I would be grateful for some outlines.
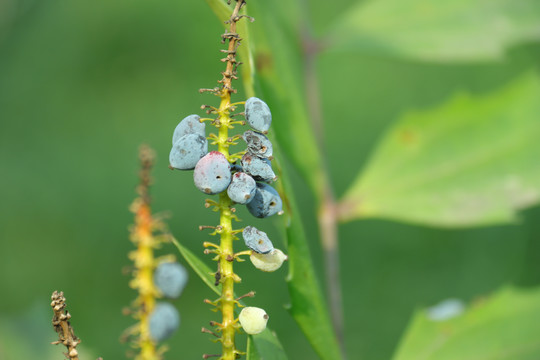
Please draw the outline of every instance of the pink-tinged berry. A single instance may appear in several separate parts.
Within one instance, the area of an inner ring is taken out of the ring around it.
[[[194,171],[194,182],[196,187],[205,194],[217,194],[227,189],[231,181],[231,172],[230,165],[226,157],[221,153],[217,151],[212,151],[200,159],[196,165]]]

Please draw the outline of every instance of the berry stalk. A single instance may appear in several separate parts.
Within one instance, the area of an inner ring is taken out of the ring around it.
[[[233,360],[237,358],[238,351],[235,346],[235,333],[237,329],[234,311],[236,302],[234,296],[234,283],[238,276],[234,274],[233,264],[234,260],[233,237],[232,220],[233,216],[231,210],[232,202],[225,191],[219,194],[220,223],[221,229],[219,249],[219,274],[222,285],[220,301],[219,300],[222,317],[221,326],[222,360]],[[229,146],[229,128],[232,121],[230,117],[231,105],[231,94],[235,92],[232,86],[232,81],[236,76],[236,51],[240,39],[236,31],[236,22],[240,19],[239,12],[245,2],[242,0],[238,1],[230,18],[230,32],[223,35],[223,40],[229,39],[226,59],[226,70],[222,73],[224,78],[220,81],[222,85],[219,96],[221,100],[218,112],[219,129],[218,134],[218,150],[230,161]]]

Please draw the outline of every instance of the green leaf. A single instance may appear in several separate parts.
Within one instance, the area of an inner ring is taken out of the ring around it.
[[[171,238],[172,243],[175,245],[183,257],[190,266],[195,272],[209,288],[217,294],[221,295],[219,289],[214,285],[215,283],[214,272],[201,260],[194,254],[188,249],[179,243],[175,238]]]
[[[331,39],[330,49],[348,51],[352,50],[375,55],[381,54],[421,60],[446,62],[455,61],[480,61],[501,59],[508,48],[522,43],[540,40],[540,2],[536,0],[460,0],[444,1],[422,0],[374,0],[370,1],[359,1],[350,9],[345,10],[342,16],[338,17],[329,31]]]
[[[247,360],[261,360],[261,358],[258,353],[253,342],[253,340],[251,336],[248,336],[246,352],[246,356]]]
[[[287,358],[284,351],[282,346],[273,332],[267,328],[266,330],[259,334],[255,335],[250,335],[248,338],[248,349],[247,351],[249,360],[286,360]]]
[[[278,190],[282,196],[287,196],[284,202],[285,210],[283,221],[286,232],[287,244],[287,250],[289,258],[289,272],[287,280],[291,303],[289,311],[302,330],[321,359],[326,360],[337,360],[342,358],[339,348],[330,320],[325,302],[314,271],[314,267],[298,209],[288,180],[280,175],[281,180],[278,184]]]
[[[443,321],[431,321],[426,310],[418,311],[414,317],[396,353],[394,360],[535,360],[540,358],[540,309],[540,289],[517,290],[519,289],[504,289],[487,299],[482,299],[473,303],[465,313],[456,317]]]
[[[256,354],[263,354],[264,360],[286,360],[287,358],[282,346],[274,333],[267,327],[261,334],[248,336],[248,354],[250,351],[250,339],[254,342],[256,350]],[[193,253],[188,249],[179,243],[176,239],[171,237],[171,241],[177,248],[186,261],[207,286],[219,295],[221,295],[219,290],[214,284],[214,278],[211,269]],[[255,354],[255,350],[251,350],[254,356]],[[253,360],[258,358],[253,356]]]
[[[340,205],[341,220],[349,220],[357,218],[381,218],[446,227],[473,226],[515,222],[517,211],[538,203],[540,195],[540,81],[535,73],[530,73],[503,88],[488,95],[476,96],[461,94],[435,109],[407,114],[391,128],[383,138],[365,170],[360,174],[346,194]]]
[[[316,197],[321,200],[325,185],[326,177],[323,172],[321,154],[314,135],[308,112],[308,106],[304,97],[305,89],[303,56],[298,45],[301,40],[297,28],[299,20],[290,14],[299,13],[296,2],[275,0],[277,1],[268,1],[249,2],[246,11],[257,19],[250,27],[257,67],[256,81],[262,95],[257,95],[269,104],[273,119],[271,131],[275,135],[280,146],[288,157],[294,164]]]

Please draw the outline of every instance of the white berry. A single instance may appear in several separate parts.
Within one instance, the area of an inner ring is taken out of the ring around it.
[[[281,250],[277,249],[273,249],[270,253],[264,254],[257,253],[253,251],[250,257],[252,264],[258,269],[267,272],[271,272],[275,271],[281,267],[284,261],[288,259],[287,255],[284,254]]]
[[[258,334],[265,330],[269,317],[263,309],[255,307],[244,307],[239,316],[239,321],[242,327],[246,333],[251,335]]]

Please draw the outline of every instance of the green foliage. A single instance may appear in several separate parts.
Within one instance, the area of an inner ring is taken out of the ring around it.
[[[282,347],[274,333],[271,330],[267,329],[258,335],[248,335],[247,356],[247,360],[286,360],[287,358]]]
[[[304,80],[301,48],[297,47],[299,39],[295,31],[301,19],[295,17],[292,22],[287,17],[292,13],[296,13],[296,4],[289,2],[277,1],[273,2],[261,1],[249,3],[249,14],[255,17],[257,25],[251,27],[251,42],[257,63],[257,70],[256,83],[260,88],[261,92],[258,96],[264,98],[271,108],[273,116],[273,122],[272,129],[285,155],[290,159],[306,181],[315,196],[321,199],[325,177],[321,174],[322,168],[320,150],[316,144],[305,98]]]
[[[260,358],[276,360],[286,360],[287,358],[282,346],[274,333],[273,333],[268,326],[262,333],[248,336],[248,352],[254,356],[254,354],[260,354]],[[213,273],[207,265],[188,249],[180,244],[176,239],[172,238],[172,241],[186,261],[206,285],[217,294],[220,295],[218,288],[213,282]],[[254,346],[255,350],[250,348],[250,346]],[[253,357],[253,359],[258,359],[257,357]]]
[[[531,360],[540,358],[540,341],[538,337],[540,330],[540,289],[519,290],[514,288],[506,288],[487,298],[481,298],[471,304],[465,313],[453,318],[442,321],[434,321],[429,319],[425,310],[416,313],[406,334],[393,360],[452,360],[456,359],[471,360],[486,360],[490,359],[505,360]]]
[[[285,186],[284,193],[288,194],[288,200],[289,208],[284,220],[287,237],[287,249],[289,257],[289,274],[287,280],[291,301],[290,312],[318,354],[321,359],[335,360],[341,358],[341,356],[328,314],[327,308],[315,275],[314,266],[311,257],[304,229],[301,223],[300,215],[296,209],[296,203],[290,186],[286,180],[282,180]]]
[[[320,149],[315,144],[307,109],[302,31],[309,21],[327,47],[316,59],[316,73],[320,81],[325,151],[335,192],[365,195],[366,207],[353,199],[353,216],[365,220],[339,226],[342,280],[344,285],[345,343],[350,358],[389,360],[414,308],[447,297],[475,298],[509,283],[540,285],[540,208],[520,212],[520,222],[515,221],[518,212],[539,188],[534,157],[540,158],[532,140],[539,132],[532,118],[539,89],[532,68],[538,72],[538,1],[365,1],[349,0],[297,2],[251,0],[245,10],[257,20],[239,31],[253,56],[242,55],[240,99],[255,94],[267,100],[274,113],[273,129],[283,154],[276,155],[292,184],[286,191],[298,199],[291,218],[284,217],[291,271],[289,300],[283,278],[249,273],[242,278],[266,284],[259,295],[290,359],[318,357],[281,305],[291,301],[291,313],[321,354],[331,358],[336,345],[324,348],[324,341],[334,342],[318,280],[323,271],[314,210],[324,184]],[[182,245],[192,254],[201,252],[201,235],[196,226],[210,221],[201,194],[194,193],[190,175],[172,176],[166,165],[171,133],[178,121],[208,99],[197,93],[199,87],[213,87],[222,68],[219,37],[222,28],[204,2],[124,0],[92,3],[54,1],[24,3],[8,0],[0,19],[0,156],[3,168],[0,187],[5,190],[0,211],[0,261],[7,275],[0,279],[0,286],[7,295],[0,299],[1,337],[0,358],[58,357],[61,350],[45,344],[53,340],[49,312],[26,323],[21,314],[31,313],[33,301],[47,302],[52,288],[67,291],[76,327],[91,353],[117,359],[125,355],[117,337],[130,323],[118,313],[133,295],[119,269],[129,264],[126,254],[131,248],[123,225],[132,222],[126,207],[132,201],[137,169],[135,151],[143,140],[157,149],[158,157],[153,194],[156,210],[169,209],[173,215],[169,223],[172,233],[181,234]],[[178,305],[182,311],[182,326],[170,345],[170,357],[197,358],[208,343],[208,336],[199,334],[198,328],[213,317],[200,298],[215,281],[208,268],[198,274],[206,281],[191,281]],[[514,290],[497,312],[509,322],[495,321],[482,329],[496,342],[504,343],[505,330],[527,320],[519,311],[524,293]],[[430,197],[446,197],[463,188],[475,198],[488,198],[492,210],[481,209],[472,220],[460,216],[454,202],[424,210]],[[388,137],[407,124],[414,124],[417,134],[428,134],[430,142],[415,156]],[[430,179],[430,169],[477,158],[483,151],[494,156],[488,162],[442,179]],[[410,344],[433,345],[429,334],[417,341],[414,324],[400,347],[399,356],[409,355]],[[521,183],[508,189],[497,182],[498,173],[514,171]],[[461,359],[465,349],[460,335],[455,349],[453,336],[444,343],[444,350]],[[248,336],[248,357],[255,359],[262,357]],[[528,360],[538,354],[513,354],[512,360]],[[475,226],[483,223],[484,228],[442,229],[436,227]],[[195,271],[203,269],[197,257],[190,257]],[[368,167],[364,166],[371,149],[376,149]],[[223,8],[225,1],[207,1]],[[395,152],[381,157],[385,148]],[[440,220],[448,212],[453,220]],[[238,208],[239,217],[250,216]],[[264,356],[282,354],[277,349]],[[430,227],[392,222],[396,220]],[[468,315],[444,323],[453,324]]]
[[[540,3],[535,0],[524,0],[517,2],[513,0],[457,0],[441,2],[429,0],[389,0],[375,1],[359,1],[335,20],[331,33],[331,48],[335,50],[352,51],[359,51],[366,54],[381,54],[427,61],[439,61],[443,62],[454,61],[481,61],[501,59],[510,47],[529,41],[536,41],[540,39]]]
[[[540,197],[540,169],[536,165],[540,156],[540,123],[537,118],[540,111],[540,83],[535,73],[529,73],[514,83],[485,96],[460,95],[433,110],[410,113],[394,125],[383,139],[366,170],[361,173],[343,200],[344,217],[349,218],[377,217],[440,226],[469,226],[511,222],[515,220],[517,210],[536,204]]]
[[[217,286],[214,285],[215,281],[214,274],[211,270],[206,264],[187,248],[183,246],[175,239],[171,238],[172,243],[176,246],[180,253],[189,265],[207,286],[213,291],[220,296],[220,293]]]

